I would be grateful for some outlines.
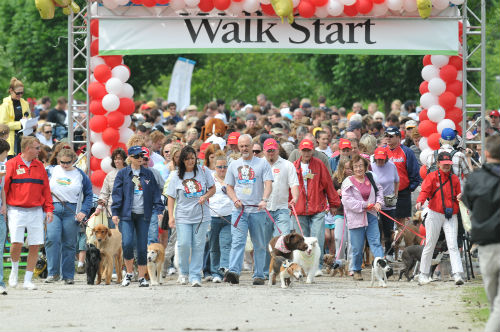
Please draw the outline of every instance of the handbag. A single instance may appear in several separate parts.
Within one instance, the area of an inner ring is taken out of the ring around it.
[[[384,196],[384,203],[386,207],[393,207],[397,205],[397,197],[394,193],[393,195]]]

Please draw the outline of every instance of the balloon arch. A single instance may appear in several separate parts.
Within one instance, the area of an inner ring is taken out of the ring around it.
[[[458,51],[453,55],[428,54],[423,57],[422,82],[419,89],[421,95],[420,104],[424,108],[420,115],[419,130],[423,137],[420,141],[421,161],[439,147],[440,132],[445,128],[453,128],[463,137],[466,109],[462,97],[465,88],[464,73],[466,62],[463,57],[463,18],[458,7],[464,0],[285,0],[131,0],[103,0],[98,3],[90,0],[86,8],[86,14],[71,15],[69,27],[72,31],[86,29],[86,53],[79,48],[77,54],[71,57],[69,65],[70,71],[74,71],[74,61],[77,55],[86,56],[88,85],[81,84],[77,87],[87,87],[87,120],[86,124],[88,129],[87,142],[91,156],[87,159],[88,171],[95,189],[101,187],[106,175],[111,169],[111,153],[117,148],[126,148],[126,143],[134,132],[129,128],[131,121],[130,115],[134,112],[134,89],[127,81],[133,74],[126,65],[122,55],[102,55],[99,44],[100,24],[99,8],[115,13],[132,6],[148,10],[153,21],[162,12],[169,16],[187,15],[191,17],[207,14],[213,16],[222,15],[237,17],[257,12],[259,17],[287,16],[287,7],[297,19],[304,18],[344,19],[349,18],[396,18],[403,27],[406,19],[421,20],[420,16],[431,15],[430,22],[445,11],[454,13],[452,19],[458,27]],[[70,103],[73,99],[73,81],[70,85]],[[75,23],[79,15],[83,23],[79,26]],[[431,6],[427,15],[424,6]],[[72,37],[70,48],[76,43]]]

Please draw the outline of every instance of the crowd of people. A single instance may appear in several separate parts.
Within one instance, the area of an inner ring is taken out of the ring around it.
[[[0,108],[0,161],[9,159],[0,170],[3,180],[0,228],[0,248],[2,252],[6,236],[5,215],[10,232],[12,268],[8,284],[16,287],[20,252],[27,227],[29,252],[24,288],[37,288],[31,279],[40,244],[45,246],[48,265],[47,283],[63,279],[68,285],[74,282],[75,254],[78,260],[76,272],[84,272],[85,233],[80,226],[91,215],[106,214],[112,221],[108,226],[120,228],[126,272],[121,285],[128,286],[133,280],[134,260],[138,267],[139,286],[146,287],[146,252],[148,243],[160,242],[166,247],[165,274],[177,273],[171,258],[176,252],[178,264],[179,283],[200,287],[203,279],[238,284],[242,269],[253,269],[253,285],[262,285],[267,277],[269,258],[266,245],[273,236],[296,231],[317,238],[322,252],[350,260],[349,271],[355,280],[362,280],[363,248],[368,245],[374,257],[391,257],[392,233],[399,224],[404,225],[417,209],[425,208],[427,213],[425,246],[418,280],[421,285],[431,282],[430,263],[434,247],[442,228],[445,233],[455,284],[463,284],[463,270],[460,252],[463,230],[459,217],[458,206],[467,178],[481,164],[481,144],[467,145],[455,130],[442,130],[439,151],[426,159],[420,155],[419,108],[414,101],[394,101],[387,113],[379,111],[377,103],[370,103],[365,110],[360,102],[353,103],[351,110],[326,104],[326,98],[320,97],[316,102],[303,98],[274,104],[261,93],[253,105],[234,99],[228,108],[223,100],[211,101],[200,109],[194,105],[178,111],[176,103],[160,100],[137,103],[130,127],[135,132],[127,144],[127,151],[117,148],[111,154],[113,170],[108,173],[101,188],[93,193],[84,159],[77,157],[88,147],[68,145],[68,117],[66,99],[58,98],[56,107],[50,110],[51,100],[47,96],[38,101],[23,99],[24,85],[13,78],[9,91]],[[465,135],[471,140],[483,130],[495,140],[500,130],[499,111],[489,111],[485,129],[473,118],[467,120],[478,124]],[[30,134],[22,125],[22,120],[38,116],[38,124]],[[486,155],[498,160],[498,144]],[[249,242],[253,247],[252,255],[247,255]],[[0,290],[6,292],[2,279],[0,274]],[[427,173],[422,174],[421,165],[426,165]]]

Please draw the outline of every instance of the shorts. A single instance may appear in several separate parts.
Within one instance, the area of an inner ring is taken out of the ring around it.
[[[325,224],[325,229],[335,229],[335,224]]]
[[[77,237],[77,252],[84,251],[86,251],[86,239],[87,241],[86,233],[84,232],[78,232]]]
[[[408,187],[398,193],[398,197],[396,206],[395,217],[400,219],[403,218],[409,218],[411,215],[412,208],[411,203],[411,193]]]
[[[23,208],[23,207],[8,206],[7,211],[8,220],[11,243],[24,243],[24,238],[25,230],[27,230],[27,239],[28,245],[40,245],[44,243],[44,229],[43,222],[44,216],[42,207]]]

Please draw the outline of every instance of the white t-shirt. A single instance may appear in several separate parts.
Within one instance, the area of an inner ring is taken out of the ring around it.
[[[163,163],[165,160],[161,155],[155,152],[152,152],[151,155],[151,159],[155,165],[158,163]]]
[[[301,162],[301,172],[302,174],[305,191],[307,192],[307,179],[306,177],[309,172],[310,172],[308,164],[304,163]]]
[[[132,181],[134,184],[134,196],[132,206],[132,212],[136,214],[144,214],[144,207],[143,190],[142,186],[140,182],[140,169],[136,170],[132,169],[133,176]]]
[[[316,151],[318,151],[322,152],[329,158],[331,157],[333,153],[330,147],[328,145],[327,148],[324,150],[322,150],[318,147],[316,147]]]
[[[291,162],[280,157],[278,159],[271,167],[274,180],[271,194],[267,206],[269,211],[275,211],[280,209],[284,209],[288,208],[289,188],[300,185],[299,183],[295,167]]]
[[[59,164],[52,169],[50,181],[50,187],[52,192],[56,195],[64,202],[73,203],[77,203],[83,186],[82,181],[82,176],[78,169],[74,169],[70,171],[65,171]],[[52,197],[54,202],[60,202],[60,200],[53,195]]]
[[[43,134],[37,133],[36,136],[39,140],[41,144],[48,146],[52,148],[54,144],[52,140],[52,139],[47,140]]]
[[[232,214],[233,203],[226,193],[224,193],[222,189],[223,185],[216,179],[216,173],[212,172],[213,179],[216,187],[216,191],[214,195],[210,198],[209,202],[210,210],[210,215],[214,217],[227,216]]]

